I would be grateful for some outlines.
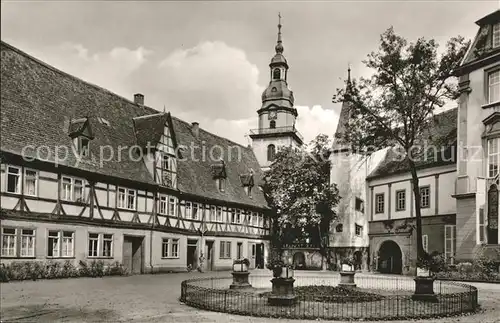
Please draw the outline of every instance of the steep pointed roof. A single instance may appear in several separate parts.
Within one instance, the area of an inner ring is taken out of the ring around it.
[[[347,129],[349,123],[351,112],[350,105],[345,99],[341,106],[341,110],[337,127],[334,137],[333,147],[334,151],[339,151],[351,148],[344,140]],[[346,83],[346,95],[350,94],[351,86],[351,81],[350,74],[351,70],[349,66],[348,71],[348,75]]]

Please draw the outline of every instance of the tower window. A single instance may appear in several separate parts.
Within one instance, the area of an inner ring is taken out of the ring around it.
[[[275,68],[273,71],[273,79],[278,80],[281,78],[281,72],[279,68]]]
[[[276,121],[272,120],[271,122],[270,120],[270,128],[272,129],[276,128]]]
[[[268,161],[274,161],[276,153],[276,150],[275,145],[272,144],[267,147],[267,157]]]

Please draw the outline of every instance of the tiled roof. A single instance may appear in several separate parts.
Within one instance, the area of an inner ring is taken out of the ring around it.
[[[487,56],[499,53],[500,48],[493,48],[492,43],[493,25],[500,22],[500,10],[496,10],[476,22],[479,27],[479,29],[474,40],[471,45],[471,46],[462,62],[462,66],[479,60]]]
[[[143,160],[137,161],[124,149],[118,157],[118,147],[129,147],[146,144],[150,140],[157,140],[163,131],[163,122],[170,118],[176,144],[190,147],[191,142],[200,145],[204,144],[208,153],[215,146],[226,152],[229,147],[238,147],[240,158],[224,156],[227,175],[226,192],[219,192],[213,179],[210,167],[212,160],[198,161],[184,158],[178,162],[178,189],[183,193],[265,208],[266,204],[263,194],[259,189],[255,189],[251,198],[246,195],[239,175],[254,170],[257,177],[263,177],[255,156],[250,148],[239,145],[201,129],[197,138],[193,135],[190,124],[145,106],[136,104],[107,90],[84,81],[50,66],[1,41],[1,130],[0,145],[2,151],[16,155],[21,155],[24,148],[30,145],[37,147],[43,146],[50,153],[36,156],[34,148],[25,150],[25,156],[34,157],[69,167],[136,182],[155,184]],[[80,124],[71,125],[72,120],[86,118],[94,138],[90,143],[91,158],[85,158],[79,162],[73,152],[70,131],[81,130]],[[116,156],[109,161],[102,161],[102,168],[99,163],[100,147],[112,146]],[[64,151],[59,149],[59,160],[55,159],[56,147],[68,147],[68,158],[63,158]]]
[[[439,149],[445,149],[444,154],[439,153],[436,160],[427,159],[416,162],[417,167],[422,168],[456,163],[455,155],[457,123],[457,117],[458,109],[454,108],[433,116],[433,126],[429,127],[422,139],[422,144],[424,148],[426,144],[429,146],[434,145]],[[387,152],[384,158],[372,172],[367,177],[367,179],[372,179],[389,175],[408,171],[408,167],[406,162],[401,160],[401,156],[395,148],[390,148]]]

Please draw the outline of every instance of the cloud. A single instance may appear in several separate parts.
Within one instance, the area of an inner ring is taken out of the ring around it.
[[[332,137],[335,131],[339,117],[338,113],[331,109],[324,109],[319,105],[315,105],[311,107],[305,106],[296,106],[298,112],[297,127],[304,137],[305,142],[308,142],[312,140],[319,134],[324,134]]]
[[[188,110],[200,116],[220,117],[229,120],[251,117],[261,107],[260,97],[264,88],[258,85],[259,69],[248,60],[244,51],[230,46],[220,41],[206,41],[188,49],[177,49],[167,56],[159,65],[164,78],[161,84],[161,89],[165,93],[166,101],[176,110]]]

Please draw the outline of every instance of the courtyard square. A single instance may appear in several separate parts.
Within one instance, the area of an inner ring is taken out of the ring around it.
[[[299,320],[283,320],[254,317],[247,317],[199,310],[186,306],[179,301],[181,281],[197,277],[230,276],[229,272],[214,272],[210,273],[188,273],[153,275],[139,275],[123,277],[88,278],[14,282],[1,284],[1,322],[8,322],[263,322],[299,322]],[[500,322],[500,284],[473,283],[479,290],[480,312],[471,316],[451,317],[424,321],[435,322],[478,322],[485,323]],[[332,272],[297,272],[296,278],[321,275],[339,275]],[[254,270],[250,275],[271,276],[267,270]],[[376,279],[377,275],[357,274],[361,277],[369,276]],[[411,322],[409,321],[393,321],[397,322]]]

